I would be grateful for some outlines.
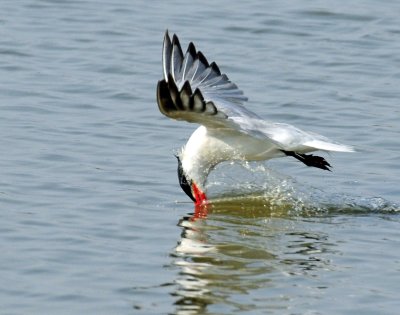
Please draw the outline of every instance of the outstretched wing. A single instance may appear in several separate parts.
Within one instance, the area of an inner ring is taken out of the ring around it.
[[[164,79],[158,82],[157,91],[157,101],[161,112],[170,118],[203,124],[209,127],[228,127],[232,128],[232,122],[227,118],[234,116],[259,117],[245,108],[243,104],[247,99],[234,83],[229,80],[226,74],[221,74],[220,70],[215,62],[209,63],[206,58],[200,51],[196,51],[194,44],[190,43],[184,55],[178,38],[174,33],[171,41],[167,30],[164,38],[163,49],[163,69]]]
[[[295,151],[299,153],[310,152],[316,150],[353,152],[353,147],[340,144],[320,135],[306,132],[288,124],[276,123],[263,120],[257,115],[243,106],[247,99],[234,83],[229,80],[226,74],[222,74],[214,61],[210,65],[206,58],[200,51],[196,51],[194,44],[190,43],[184,55],[178,37],[174,34],[171,40],[166,30],[163,46],[163,73],[164,79],[158,82],[157,91],[157,100],[160,111],[165,115],[174,119],[202,124],[209,128],[224,128],[272,143],[279,149],[286,151]]]

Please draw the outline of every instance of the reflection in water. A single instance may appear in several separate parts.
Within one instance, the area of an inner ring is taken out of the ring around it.
[[[218,197],[214,197],[211,204],[195,208],[193,214],[180,220],[179,225],[182,229],[181,238],[173,253],[173,265],[179,269],[173,293],[176,306],[176,314],[209,314],[259,310],[263,313],[267,311],[279,313],[284,309],[290,309],[299,304],[303,309],[321,299],[330,288],[326,273],[339,270],[344,267],[333,265],[334,258],[341,254],[338,249],[338,243],[342,241],[327,234],[328,228],[335,224],[335,216],[339,215],[364,214],[373,212],[388,213],[400,211],[398,205],[389,203],[380,198],[359,198],[340,195],[329,195],[318,189],[296,185],[296,181],[263,168],[254,171],[245,164],[241,169],[250,170],[250,180],[235,187],[236,177],[230,184],[226,177],[220,183],[216,180],[211,181],[212,191],[218,191]],[[264,183],[261,187],[254,182]],[[227,186],[230,191],[223,191]]]
[[[308,231],[306,218],[291,218],[286,215],[288,209],[283,207],[278,215],[276,207],[260,209],[254,205],[246,210],[239,206],[240,211],[233,211],[233,203],[225,204],[220,202],[208,207],[208,218],[193,220],[193,216],[184,218],[178,223],[182,228],[182,235],[173,255],[175,264],[179,269],[179,274],[176,280],[177,288],[174,292],[177,314],[205,314],[217,312],[219,306],[223,305],[224,313],[242,310],[288,308],[291,297],[290,290],[284,289],[285,285],[296,287],[293,283],[282,283],[282,275],[287,277],[306,276],[312,278],[318,276],[317,269],[331,270],[334,268],[328,258],[324,257],[324,253],[334,253],[335,245],[329,242],[327,235],[322,232]]]

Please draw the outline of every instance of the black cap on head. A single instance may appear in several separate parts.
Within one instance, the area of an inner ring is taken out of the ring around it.
[[[178,155],[175,155],[178,161],[178,168],[177,168],[179,183],[184,192],[190,197],[192,201],[196,202],[195,198],[193,196],[191,186],[191,181],[188,181],[185,175],[183,170],[182,163]]]

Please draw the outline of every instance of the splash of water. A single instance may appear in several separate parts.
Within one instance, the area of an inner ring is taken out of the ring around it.
[[[386,200],[380,197],[372,197],[352,196],[344,194],[326,192],[322,189],[298,183],[294,178],[279,173],[266,167],[265,165],[257,163],[239,162],[224,163],[213,175],[213,172],[209,178],[207,185],[208,189],[215,204],[234,205],[239,205],[243,208],[251,206],[261,207],[266,207],[272,211],[285,209],[286,213],[299,214],[324,215],[338,213],[400,213],[400,205]]]

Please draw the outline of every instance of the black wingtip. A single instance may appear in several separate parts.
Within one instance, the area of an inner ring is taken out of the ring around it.
[[[168,75],[168,88],[169,90],[170,98],[177,109],[179,110],[183,109],[182,103],[180,97],[179,98],[179,93],[177,85],[175,83],[171,73],[169,74]]]
[[[209,67],[209,64],[206,58],[202,52],[200,51],[198,51],[197,55],[200,62],[205,65],[206,68]]]
[[[174,48],[174,50],[173,51],[179,54],[179,58],[182,59],[183,59],[183,53],[179,40],[178,36],[175,34],[174,33],[172,40],[172,45]]]
[[[221,75],[220,69],[219,68],[215,62],[212,62],[210,65],[210,66],[213,70],[218,76]]]
[[[192,43],[194,42],[190,42],[187,49],[187,53],[188,51],[192,57],[195,58],[196,54],[196,49],[194,44]]]
[[[169,91],[168,84],[165,80],[162,80],[158,82],[157,87],[157,102],[160,112],[164,114],[164,115],[168,115],[168,112],[175,109],[172,101],[170,95]]]
[[[171,44],[171,40],[170,38],[168,28],[165,32],[164,37],[164,43],[167,42],[170,44]]]

